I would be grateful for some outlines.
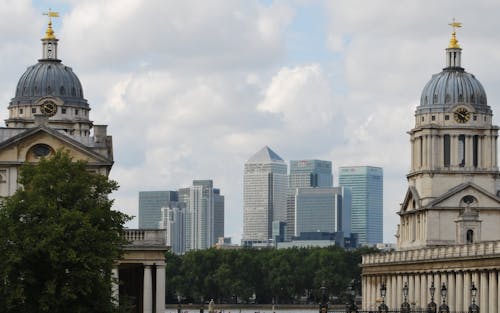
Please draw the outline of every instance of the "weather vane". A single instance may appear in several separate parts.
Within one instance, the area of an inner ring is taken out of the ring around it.
[[[45,39],[56,39],[52,27],[52,18],[55,17],[53,18],[59,17],[59,13],[58,12],[54,12],[49,8],[48,12],[44,12],[43,15],[45,15],[49,17],[48,27],[46,31],[46,34]]]
[[[462,27],[462,23],[455,21],[455,18],[453,18],[453,20],[451,23],[447,24],[453,28],[452,36],[450,40],[448,48],[460,48],[458,41],[456,38],[456,29]]]

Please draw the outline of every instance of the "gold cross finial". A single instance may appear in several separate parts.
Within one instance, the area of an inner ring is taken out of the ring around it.
[[[54,12],[49,8],[48,12],[44,12],[43,15],[45,15],[49,17],[49,19],[48,26],[46,31],[46,35],[44,39],[56,39],[54,32],[52,28],[52,18],[55,17],[53,18],[59,17],[59,13],[58,12]]]
[[[456,38],[456,29],[462,27],[462,23],[460,22],[455,21],[455,18],[453,18],[453,20],[451,23],[447,24],[453,28],[452,36],[448,47],[449,48],[460,48],[459,44],[458,46],[458,41]]]

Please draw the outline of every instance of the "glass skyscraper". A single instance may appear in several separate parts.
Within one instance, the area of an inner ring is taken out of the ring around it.
[[[367,166],[353,166],[351,167],[339,167],[339,185],[343,187],[347,187],[351,188],[352,202],[351,208],[352,212],[351,217],[351,231],[358,234],[359,245],[372,245],[383,242],[383,168]]]
[[[295,220],[295,236],[301,236],[302,233],[319,232],[328,233],[343,232],[343,237],[349,237],[351,233],[351,201],[350,188],[336,187],[315,187],[307,187],[303,188],[296,188],[295,201],[296,205]]]
[[[333,185],[332,165],[331,161],[315,160],[291,160],[290,164],[289,187],[287,195],[287,217],[286,240],[290,240],[295,234],[295,209],[295,197],[297,188],[306,187],[332,187]]]
[[[139,213],[139,228],[144,229],[157,229],[162,218],[161,211],[161,207],[168,207],[171,201],[178,201],[178,195],[176,191],[140,191],[139,194],[139,205],[138,209]]]
[[[286,162],[267,146],[260,150],[245,163],[244,170],[244,215],[243,236],[242,240],[244,243],[261,242],[268,242],[272,237],[272,221],[279,221],[286,222],[287,167]]]

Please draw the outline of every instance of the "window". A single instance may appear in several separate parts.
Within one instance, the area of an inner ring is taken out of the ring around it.
[[[480,136],[477,135],[473,136],[473,165],[474,167],[478,167],[478,147],[479,137]]]
[[[77,109],[75,109],[75,115],[78,115],[79,114],[79,110]]]
[[[449,120],[449,115],[445,115],[445,120]]]
[[[61,111],[62,114],[66,114],[66,108],[62,108]]]
[[[422,123],[424,120],[424,116],[422,116],[421,119]]]
[[[468,228],[466,235],[466,240],[467,244],[470,244],[474,242],[474,234],[473,230],[469,229]]]
[[[19,110],[19,114],[23,114],[23,108],[20,108]]]
[[[473,120],[476,121],[477,119],[477,115],[473,115]]]
[[[36,108],[32,108],[31,111],[33,114],[36,113]]]
[[[450,136],[448,135],[444,135],[443,141],[444,145],[443,149],[444,155],[444,167],[449,167],[450,165]]]
[[[433,114],[431,118],[433,122],[434,120],[435,122],[435,116]]]
[[[464,167],[465,165],[465,156],[466,152],[465,145],[465,135],[459,135],[458,138],[458,160],[459,164],[457,164],[461,167]]]

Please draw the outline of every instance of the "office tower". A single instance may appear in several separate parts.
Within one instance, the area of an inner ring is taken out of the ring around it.
[[[188,211],[191,216],[190,217],[191,227],[190,246],[192,250],[206,249],[212,246],[216,241],[214,235],[214,207],[213,184],[212,180],[194,180],[193,184],[190,188]]]
[[[178,195],[176,191],[140,191],[139,194],[139,228],[146,229],[154,229],[158,228],[159,223],[161,219],[161,207],[167,207],[171,201],[178,201]]]
[[[224,237],[224,223],[225,213],[224,196],[220,194],[220,189],[216,188],[213,189],[214,199],[214,233],[215,241],[217,242],[220,237]]]
[[[244,216],[243,237],[242,241],[245,243],[260,242],[269,242],[272,236],[272,221],[279,221],[286,222],[286,203],[287,181],[287,166],[283,160],[273,151],[269,147],[265,146],[250,158],[244,165]]]
[[[339,172],[339,185],[343,187],[347,187],[351,188],[352,201],[351,210],[351,231],[358,234],[359,245],[373,245],[383,242],[383,168],[367,166],[352,166],[350,167],[340,167]]]
[[[177,202],[171,202],[168,207],[161,208],[162,217],[159,223],[159,228],[166,229],[166,244],[171,247],[170,251],[177,254],[182,254],[186,251],[185,244],[185,204]]]
[[[186,188],[182,188],[178,189],[178,197],[179,203],[183,203],[185,208],[184,215],[184,245],[185,251],[187,251],[191,250],[191,214],[189,214],[189,208],[190,188],[188,187]]]
[[[295,199],[296,189],[302,187],[332,187],[333,185],[332,165],[331,161],[315,160],[291,160],[290,163],[289,187],[287,195],[287,221],[286,240],[290,240],[295,233]]]
[[[315,232],[331,233],[342,232],[344,237],[349,237],[351,232],[350,219],[351,210],[350,205],[350,189],[341,187],[332,187],[328,188],[324,187],[305,187],[301,188],[296,188],[295,201],[296,210],[295,215],[295,236],[301,236],[302,233]]]

